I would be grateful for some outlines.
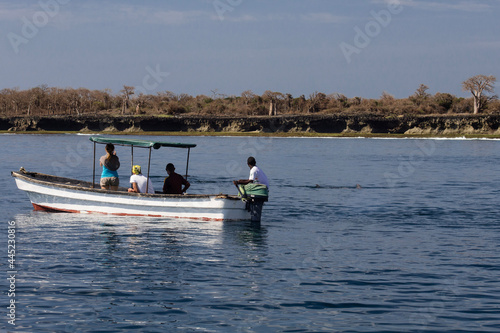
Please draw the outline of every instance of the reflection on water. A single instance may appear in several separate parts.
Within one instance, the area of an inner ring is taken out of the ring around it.
[[[155,322],[154,316],[187,314],[190,303],[201,300],[209,294],[208,299],[214,299],[213,290],[221,286],[221,279],[234,269],[234,286],[244,286],[247,272],[235,272],[261,261],[266,254],[266,229],[259,225],[248,223],[228,223],[106,217],[91,215],[33,213],[26,215],[17,215],[16,221],[20,229],[20,236],[29,242],[29,252],[20,253],[24,273],[21,280],[23,306],[25,328],[64,330],[71,325],[63,325],[57,317],[62,314],[54,308],[64,307],[66,317],[76,321],[85,319],[84,327],[91,329],[95,322],[113,322],[119,327],[143,327],[144,323],[139,317],[152,314],[147,323]],[[39,317],[43,308],[45,323],[34,322],[29,319]]]

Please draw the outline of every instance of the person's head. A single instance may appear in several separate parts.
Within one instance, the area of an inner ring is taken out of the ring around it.
[[[168,163],[166,166],[166,170],[168,174],[169,174],[175,171],[175,168],[173,164],[172,163]]]
[[[248,166],[252,168],[253,167],[256,165],[256,161],[254,157],[250,156],[249,158],[248,156],[247,162]]]
[[[132,168],[132,173],[136,175],[142,174],[141,173],[141,166],[139,165],[134,165]]]
[[[112,156],[115,149],[114,145],[111,143],[107,143],[105,147],[105,149],[107,153],[107,157],[108,159]]]

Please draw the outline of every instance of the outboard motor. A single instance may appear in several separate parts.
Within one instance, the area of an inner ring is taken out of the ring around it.
[[[268,189],[266,185],[250,183],[246,185],[238,185],[238,190],[242,200],[246,202],[246,208],[251,214],[251,222],[261,222],[261,217],[263,204],[268,201]]]

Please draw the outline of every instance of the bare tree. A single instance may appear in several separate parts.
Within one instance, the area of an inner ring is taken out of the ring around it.
[[[248,103],[257,96],[251,90],[247,90],[243,92],[242,91],[241,96],[244,102],[245,106],[248,106]]]
[[[269,103],[269,115],[277,115],[278,110],[280,110],[284,100],[285,95],[279,92],[275,92],[268,90],[267,89],[262,96],[263,100]]]
[[[9,114],[12,111],[14,115],[18,115],[20,110],[22,107],[22,92],[21,94],[18,87],[11,89],[4,89],[0,92],[3,96],[4,97],[3,101],[3,105],[5,114]]]
[[[419,105],[420,105],[427,99],[431,96],[427,91],[430,88],[424,84],[420,84],[419,88],[416,91],[413,95],[408,98],[412,101],[412,102],[418,106]]]
[[[32,116],[35,112],[43,109],[45,100],[46,99],[46,95],[48,88],[46,85],[42,85],[31,89],[27,91],[28,100],[29,100],[27,111],[27,116]]]
[[[293,99],[293,95],[289,93],[288,92],[285,96],[285,111],[288,113],[290,110],[292,105]]]
[[[496,82],[496,77],[492,75],[488,76],[484,75],[477,75],[468,79],[462,83],[462,87],[463,91],[470,91],[474,98],[474,114],[477,114],[485,104],[485,100],[483,98],[483,92],[494,92],[494,85]]]
[[[137,97],[135,101],[136,103],[136,109],[135,114],[137,115],[141,114],[141,107],[145,105],[146,104],[147,96],[142,93],[140,93]]]
[[[309,104],[308,113],[313,113],[318,112],[326,108],[327,100],[327,96],[323,93],[315,91],[315,92],[309,95]]]
[[[386,91],[383,91],[383,92],[380,98],[382,101],[388,103],[386,104],[391,104],[395,101],[395,97]]]
[[[165,97],[166,97],[168,101],[172,100],[175,101],[179,101],[179,96],[173,92],[169,91],[167,91],[163,94],[164,96]]]
[[[123,100],[122,115],[126,113],[129,105],[130,100],[130,96],[134,94],[134,91],[135,87],[131,86],[125,86],[124,84],[123,88],[120,92],[122,95]]]
[[[69,109],[69,114],[76,113],[77,116],[80,116],[82,108],[82,99],[80,93],[77,89],[67,89],[66,92],[66,97],[67,105]]]
[[[222,94],[218,92],[218,89],[213,89],[215,90],[211,90],[212,94],[212,99],[217,99],[224,98],[227,96],[224,94]]]

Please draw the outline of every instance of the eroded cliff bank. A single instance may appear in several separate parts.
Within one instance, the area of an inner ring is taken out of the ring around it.
[[[179,117],[127,116],[118,117],[104,116],[72,116],[0,118],[0,130],[16,132],[39,131],[116,132],[138,133],[143,132],[215,132],[238,133],[252,132],[263,133],[297,133],[340,134],[397,134],[420,135],[464,135],[469,134],[500,135],[500,115],[406,116],[390,117],[371,115],[310,115],[306,116],[242,117],[195,117],[191,116]]]

